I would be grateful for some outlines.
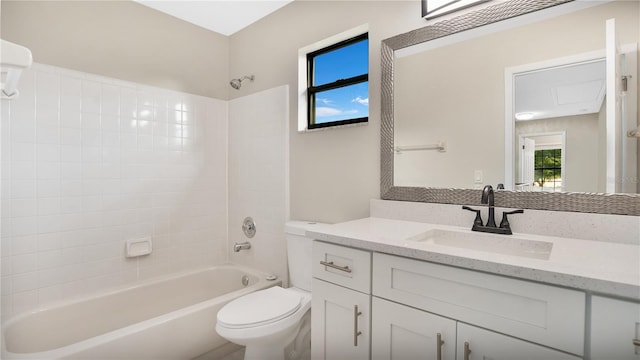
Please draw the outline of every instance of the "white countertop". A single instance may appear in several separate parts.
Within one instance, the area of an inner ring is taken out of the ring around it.
[[[432,229],[452,230],[472,233],[470,229],[441,225],[377,218],[366,218],[332,225],[319,225],[311,231],[307,231],[307,236],[320,240],[342,245],[470,269],[583,290],[595,293],[618,296],[640,300],[640,246],[607,242],[585,240],[514,233],[514,237],[524,237],[528,239],[554,243],[548,260],[501,254],[408,240],[412,237]]]

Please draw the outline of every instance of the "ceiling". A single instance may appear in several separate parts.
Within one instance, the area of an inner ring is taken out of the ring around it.
[[[595,113],[599,112],[603,103],[606,92],[606,61],[602,60],[593,61],[552,68],[515,75],[515,112],[517,120],[528,120]]]
[[[294,0],[132,0],[141,4],[204,28],[227,36],[231,35],[236,32],[257,21],[293,1]]]

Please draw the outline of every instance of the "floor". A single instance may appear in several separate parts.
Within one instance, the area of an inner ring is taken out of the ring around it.
[[[235,344],[229,343],[216,349],[204,354],[199,356],[193,360],[243,360],[245,351],[244,347]]]

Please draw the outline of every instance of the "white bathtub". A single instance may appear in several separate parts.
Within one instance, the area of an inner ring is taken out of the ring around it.
[[[275,285],[281,285],[279,281],[265,281],[266,274],[234,265],[224,265],[168,278],[117,291],[72,302],[18,316],[8,321],[3,328],[3,359],[190,359],[227,343],[215,331],[216,315],[220,308],[229,301],[244,294]],[[245,287],[241,280],[246,274],[249,278],[249,284]]]

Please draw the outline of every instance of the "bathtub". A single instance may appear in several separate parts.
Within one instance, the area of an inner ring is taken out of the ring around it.
[[[280,285],[280,281],[267,281],[265,273],[233,265],[223,265],[141,284],[141,285],[54,306],[18,316],[8,321],[3,328],[2,359],[190,359],[228,343],[215,332],[216,314],[224,304],[239,296],[275,285]],[[246,275],[249,280],[247,287],[242,284],[242,278]]]

